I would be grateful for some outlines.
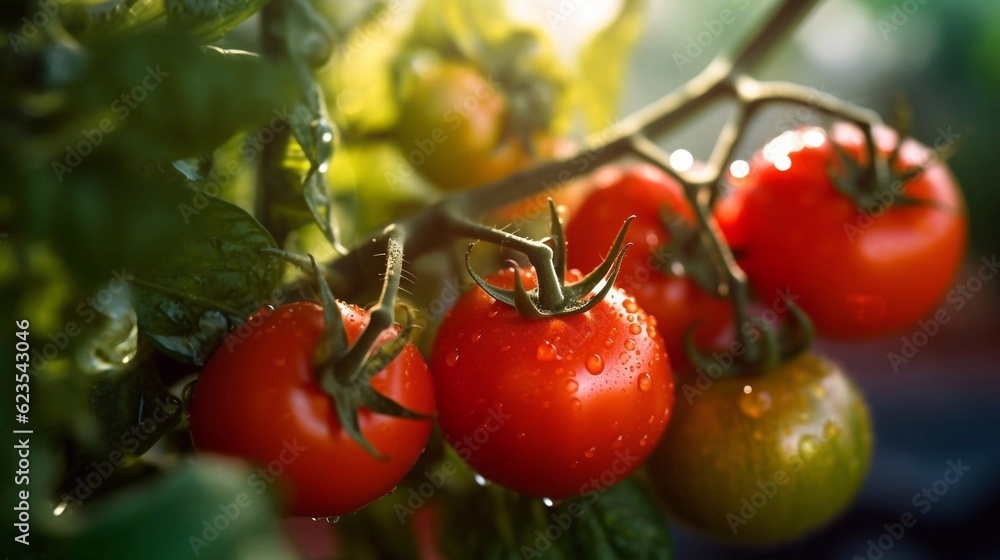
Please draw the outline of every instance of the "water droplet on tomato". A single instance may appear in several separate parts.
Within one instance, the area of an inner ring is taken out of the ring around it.
[[[338,522],[340,520],[340,516],[330,516],[325,519],[326,522],[330,524],[334,524]]]
[[[621,352],[619,356],[619,360],[622,365],[625,365],[631,358],[631,356],[626,352]]]
[[[771,407],[771,397],[767,391],[753,391],[748,384],[744,389],[744,394],[739,396],[738,404],[741,411],[747,416],[754,419],[758,418],[765,414]],[[751,391],[747,392],[748,387]]]
[[[628,338],[625,343],[625,348],[628,350],[635,350],[636,346],[634,339]]]
[[[638,376],[638,387],[641,392],[647,392],[651,389],[652,385],[652,380],[649,372],[644,372]]]
[[[651,323],[647,328],[647,332],[649,337],[654,339],[657,335],[657,330]]]
[[[655,421],[655,415],[650,415],[648,419],[648,424],[653,424]]]
[[[605,340],[605,346],[608,347],[612,346],[614,341],[613,338],[610,337]]]
[[[824,425],[823,430],[824,436],[826,439],[830,439],[836,436],[839,432],[839,428],[835,422],[831,421],[827,421]]]
[[[487,313],[487,316],[491,318],[495,317],[499,312],[500,309],[499,306],[495,301],[490,308]]]
[[[584,452],[584,456],[587,458],[592,458],[594,457],[596,452],[596,447],[592,447]]]
[[[627,315],[627,321],[631,323],[635,322],[636,318],[636,316],[632,313],[631,313]]]
[[[571,394],[576,393],[579,387],[579,383],[574,379],[569,379],[566,384],[566,388],[567,392]]]
[[[644,446],[647,445],[648,441],[648,435],[643,435],[642,438],[638,442],[640,446]]]
[[[603,372],[604,368],[604,363],[602,358],[599,355],[595,354],[587,358],[585,365],[588,372],[593,375],[597,375]]]
[[[623,444],[623,436],[619,435],[617,438],[612,441],[611,447],[613,450],[617,450],[621,448]]]
[[[280,316],[281,318],[285,319],[289,319],[291,318],[293,314],[291,310],[290,309],[287,309],[283,310]]]
[[[487,479],[477,472],[474,476],[475,483],[479,486],[484,487],[488,486],[491,483]]]
[[[629,325],[628,329],[631,334],[636,335],[640,334],[642,330],[641,326],[637,323],[633,323]]]
[[[458,349],[452,349],[447,351],[445,357],[445,361],[446,365],[450,367],[455,365],[459,359],[459,353]]]
[[[516,437],[517,437],[518,440],[524,440],[526,437],[526,433],[524,432],[519,432]]]
[[[815,437],[810,435],[806,435],[801,438],[799,442],[799,452],[802,459],[807,461],[813,458],[819,450],[820,444],[819,440]]]
[[[577,411],[581,410],[582,406],[582,402],[578,399],[574,398],[570,400],[570,406],[572,410]]]
[[[630,297],[624,301],[624,306],[625,310],[629,313],[636,313],[639,309],[634,298]]]
[[[470,340],[473,342],[477,342],[481,339],[482,335],[481,331],[474,331],[470,336]]]
[[[542,498],[542,503],[547,507],[553,507],[556,505],[556,501],[546,497],[547,498]]]
[[[557,356],[557,350],[554,344],[548,341],[544,341],[536,348],[536,357],[539,361],[548,362],[554,360]]]

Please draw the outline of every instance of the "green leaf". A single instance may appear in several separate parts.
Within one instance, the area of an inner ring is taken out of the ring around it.
[[[231,462],[216,461],[202,458],[198,463],[183,465],[174,472],[157,478],[147,484],[120,491],[92,508],[68,517],[53,547],[53,558],[73,558],[77,560],[173,560],[196,557],[201,560],[294,560],[296,556],[283,536],[273,512],[272,502],[263,479]]]
[[[279,261],[259,252],[264,248],[276,248],[273,238],[254,218],[242,209],[223,200],[188,189],[174,188],[172,208],[177,209],[172,232],[135,267],[135,306],[141,329],[157,346],[180,359],[201,364],[220,342],[231,322],[238,322],[268,301],[281,278],[281,267]]]
[[[190,35],[200,41],[207,42],[217,39],[256,13],[266,4],[268,0],[125,0],[82,3],[73,3],[61,8],[61,16],[66,27],[77,36],[85,39],[110,34],[137,30],[153,23],[160,24],[165,17],[168,26]]]
[[[210,152],[238,132],[269,123],[276,125],[287,116],[287,109],[297,98],[298,86],[290,66],[244,52],[200,47],[193,39],[175,31],[158,30],[142,34],[103,38],[91,45],[86,61],[77,78],[58,99],[57,109],[52,116],[60,127],[44,138],[49,151],[42,166],[49,167],[52,159],[73,169],[75,160],[94,157],[87,154],[111,152],[143,161],[165,161],[197,156]]]
[[[169,25],[191,35],[204,42],[212,41],[221,37],[261,9],[270,0],[164,0]]]
[[[624,0],[619,14],[608,26],[596,34],[580,51],[578,65],[580,76],[578,91],[588,132],[595,132],[603,129],[615,120],[630,54],[642,31],[645,18],[645,4],[643,0]]]
[[[507,560],[534,558],[548,560],[670,560],[673,556],[669,529],[665,516],[649,498],[649,492],[633,479],[627,479],[607,489],[592,489],[581,497],[565,501],[553,507],[545,507],[540,499],[525,497],[496,486],[485,489],[472,488],[455,498],[462,503],[449,503],[443,512],[450,517],[442,521],[442,542],[449,557],[462,558],[468,557]]]

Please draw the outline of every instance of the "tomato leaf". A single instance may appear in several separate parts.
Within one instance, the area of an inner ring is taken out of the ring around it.
[[[647,491],[632,478],[606,490],[586,511],[580,518],[579,525],[569,534],[573,539],[570,557],[584,559],[606,560],[629,559],[668,560],[673,557],[670,533],[664,516],[649,498]]]
[[[237,206],[206,194],[183,188],[174,188],[173,197],[177,211],[170,235],[161,239],[149,256],[137,265],[133,284],[140,329],[160,348],[180,359],[201,364],[222,339],[231,323],[240,321],[265,302],[280,280],[281,266],[276,260],[259,252],[264,248],[276,248],[273,238],[253,217]]]
[[[294,560],[296,556],[284,538],[273,513],[273,506],[264,481],[250,471],[235,464],[202,458],[197,464],[186,464],[172,473],[158,477],[146,484],[123,490],[94,505],[93,509],[58,519],[64,524],[53,544],[52,558],[74,558],[80,560],[132,560],[138,558],[149,560],[172,560],[197,557],[201,560],[265,558],[276,560]]]
[[[642,31],[645,17],[645,4],[643,0],[624,0],[619,13],[615,19],[593,37],[580,51],[578,67],[580,71],[579,94],[588,131],[593,132],[601,130],[611,124],[616,116],[629,56]]]

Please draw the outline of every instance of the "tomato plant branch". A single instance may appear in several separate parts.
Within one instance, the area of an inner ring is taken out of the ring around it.
[[[721,98],[732,98],[738,104],[737,111],[721,132],[707,166],[700,170],[679,172],[665,164],[664,169],[684,184],[701,185],[691,199],[705,198],[702,210],[708,212],[717,194],[708,186],[718,184],[750,120],[767,103],[785,102],[813,107],[820,113],[832,115],[860,124],[869,137],[871,123],[880,121],[875,113],[829,96],[817,96],[814,89],[784,82],[760,82],[746,75],[819,0],[784,0],[765,23],[733,55],[719,55],[703,71],[679,88],[596,135],[599,141],[568,157],[543,162],[533,167],[477,189],[445,197],[424,211],[395,223],[396,227],[407,233],[406,254],[412,258],[442,248],[452,241],[451,237],[439,234],[443,223],[454,233],[475,238],[482,236],[500,243],[509,242],[509,234],[471,225],[468,219],[566,183],[603,165],[630,155],[648,158],[651,140],[667,132]],[[342,294],[352,294],[364,288],[362,267],[385,243],[384,234],[376,233],[342,257],[328,264],[328,273]],[[530,258],[544,281],[550,276],[551,253],[534,246],[527,247]],[[729,280],[719,286],[730,297],[744,298],[740,271],[722,275]],[[738,270],[730,254],[718,256],[720,271],[723,265]]]

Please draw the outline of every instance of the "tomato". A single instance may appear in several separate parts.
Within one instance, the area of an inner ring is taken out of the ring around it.
[[[805,353],[755,377],[721,377],[708,386],[685,383],[669,427],[649,464],[649,473],[670,510],[683,522],[700,531],[725,539],[745,542],[772,543],[796,538],[826,523],[847,506],[863,482],[871,454],[872,439],[870,419],[866,404],[855,386],[838,366],[819,356]]]
[[[439,423],[445,438],[468,464],[486,478],[524,494],[555,499],[596,492],[623,479],[646,459],[666,427],[673,401],[673,382],[660,337],[639,306],[619,290],[612,290],[600,304],[584,313],[560,318],[526,319],[476,286],[462,296],[445,317],[435,339],[430,363],[439,404]],[[502,289],[513,287],[513,269],[504,270],[487,280]],[[531,288],[537,280],[531,271],[521,272],[526,288]],[[569,280],[579,279],[579,272],[569,271]]]
[[[387,460],[378,460],[357,444],[340,425],[333,399],[322,390],[314,373],[313,356],[324,329],[323,308],[311,302],[297,302],[251,318],[252,335],[245,340],[232,333],[206,365],[195,386],[189,407],[191,436],[197,450],[234,456],[263,465],[260,484],[280,479],[290,490],[289,515],[323,517],[349,513],[388,493],[413,466],[429,438],[433,422],[385,416],[362,409],[358,412],[361,433]],[[435,405],[432,383],[425,361],[410,343],[398,357],[370,380],[374,390],[415,412],[433,414]],[[363,309],[338,302],[350,343],[357,339],[370,318]],[[399,328],[384,331],[379,341],[385,342],[398,334]]]
[[[595,176],[596,187],[573,215],[566,228],[569,265],[580,270],[591,270],[598,266],[609,250],[608,239],[612,239],[629,215],[637,216],[627,231],[626,241],[633,243],[623,262],[616,284],[634,296],[638,304],[656,319],[656,326],[663,337],[671,363],[676,369],[688,365],[684,349],[684,340],[687,329],[696,323],[695,339],[701,346],[710,347],[732,322],[732,311],[728,300],[704,292],[690,277],[672,275],[664,262],[668,255],[665,248],[672,238],[660,220],[660,208],[665,207],[694,227],[694,211],[685,198],[681,186],[665,173],[651,166],[642,165],[628,169],[612,168]]]
[[[855,126],[839,125],[829,135],[820,128],[806,128],[782,134],[753,159],[748,176],[733,180],[734,192],[720,202],[716,212],[722,232],[741,256],[740,261],[758,295],[768,299],[779,291],[790,290],[796,301],[812,318],[820,334],[842,338],[872,338],[905,328],[932,311],[950,287],[961,263],[966,242],[967,216],[960,190],[945,164],[933,162],[925,171],[896,189],[905,196],[928,202],[919,206],[891,205],[887,211],[881,202],[860,210],[851,199],[837,191],[827,169],[844,169],[832,143],[841,146],[853,160],[866,163],[863,134]],[[901,144],[895,171],[900,172],[925,164],[931,155],[927,148],[908,138]],[[880,154],[887,155],[898,141],[894,132],[878,126],[875,137]],[[889,193],[886,200],[899,199],[899,194]]]
[[[534,160],[522,138],[508,132],[508,99],[498,83],[492,82],[471,65],[457,62],[421,65],[417,68],[401,102],[400,125],[397,130],[397,140],[409,163],[441,189],[450,191],[473,188],[502,178],[530,165]],[[539,131],[536,147],[542,155],[554,147]]]

